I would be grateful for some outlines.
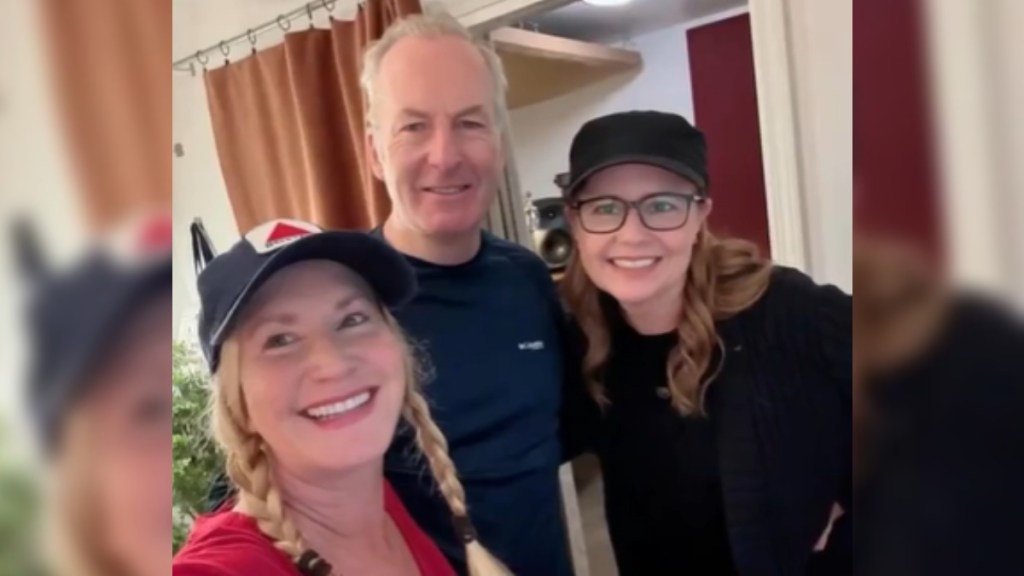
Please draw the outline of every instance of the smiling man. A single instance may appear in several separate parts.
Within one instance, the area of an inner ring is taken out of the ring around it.
[[[483,220],[497,192],[504,168],[503,132],[505,78],[498,56],[487,46],[477,42],[453,19],[444,15],[418,15],[395,24],[365,56],[362,83],[368,105],[367,153],[374,175],[385,183],[394,209],[377,233],[406,256],[418,275],[420,293],[396,314],[404,330],[424,348],[434,376],[425,389],[438,424],[450,442],[450,451],[463,480],[469,506],[481,541],[517,575],[560,576],[571,574],[558,483],[560,448],[557,436],[563,366],[558,331],[563,312],[544,263],[531,251],[482,231]],[[387,476],[418,523],[432,536],[459,571],[465,573],[464,559],[445,505],[407,435],[400,434],[386,461]]]

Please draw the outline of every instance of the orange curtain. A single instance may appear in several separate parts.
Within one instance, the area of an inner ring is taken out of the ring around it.
[[[77,185],[90,226],[94,229],[106,228],[141,209],[170,209],[172,192],[171,117],[171,42],[172,0],[45,0],[40,3],[43,36],[47,44],[51,74]]]
[[[332,21],[330,29],[314,29],[287,34],[283,43],[206,73],[205,84],[220,165],[238,228],[242,231],[271,218],[300,218],[334,229],[368,229],[381,223],[391,209],[383,185],[374,179],[364,152],[364,104],[358,80],[362,53],[396,19],[422,11],[418,0],[367,0],[352,21]]]

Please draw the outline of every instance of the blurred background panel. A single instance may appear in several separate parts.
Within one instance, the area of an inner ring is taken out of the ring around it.
[[[1022,3],[1009,0],[962,2],[946,0],[908,0],[894,3],[877,0],[859,0],[854,7],[854,120],[855,222],[857,231],[908,242],[933,259],[957,283],[985,291],[1005,301],[1024,304],[1024,258],[1019,249],[1024,243],[1024,172],[1019,161],[1024,150],[1024,114],[1019,105],[1024,89],[1024,70],[1015,57],[1022,50],[1019,27],[1024,18]]]
[[[45,504],[39,474],[43,471],[25,407],[26,354],[30,351],[23,321],[26,301],[35,294],[16,267],[11,238],[13,223],[21,219],[30,223],[50,264],[65,269],[77,262],[91,241],[144,208],[171,209],[170,100],[171,0],[83,0],[72,2],[41,0],[36,2],[6,1],[0,31],[0,131],[0,245],[0,378],[5,384],[0,387],[0,574],[36,574],[28,563],[37,531],[32,524]]]

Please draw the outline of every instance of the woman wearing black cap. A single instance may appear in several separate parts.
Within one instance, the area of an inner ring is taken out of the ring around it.
[[[46,270],[26,227],[16,242],[25,272],[33,279],[34,299],[30,307],[31,354],[29,395],[31,412],[51,476],[49,483],[54,490],[47,500],[51,513],[46,535],[52,538],[45,557],[54,565],[54,574],[65,576],[155,576],[168,574],[170,562],[167,546],[172,536],[171,509],[171,396],[168,386],[171,377],[172,293],[170,220],[150,215],[132,220],[90,251],[69,270]]]
[[[211,432],[226,455],[226,471],[238,489],[236,496],[216,513],[200,518],[172,566],[175,576],[281,576],[347,574],[447,576],[455,574],[440,552],[414,522],[384,478],[383,458],[401,418],[412,427],[426,462],[452,512],[455,529],[465,543],[470,573],[479,576],[499,576],[508,574],[479,544],[467,515],[465,496],[443,438],[417,386],[417,371],[413,355],[389,310],[403,303],[415,293],[415,276],[403,257],[377,238],[357,232],[323,232],[309,223],[279,219],[258,226],[225,253],[213,258],[200,274],[200,340],[215,378]]]
[[[594,119],[583,126],[571,144],[569,181],[564,190],[576,249],[562,286],[574,318],[577,354],[583,381],[566,392],[564,431],[569,456],[584,450],[595,451],[602,465],[608,526],[621,575],[640,576],[681,573],[749,576],[850,573],[851,353],[851,299],[834,287],[819,286],[800,271],[775,265],[760,256],[751,242],[713,237],[706,224],[712,205],[706,172],[704,135],[678,115],[656,112],[627,112]]]

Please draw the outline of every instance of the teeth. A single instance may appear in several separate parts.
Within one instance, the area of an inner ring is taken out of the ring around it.
[[[434,187],[427,189],[435,193],[444,194],[455,194],[461,192],[465,187],[460,185],[460,186]]]
[[[612,259],[612,263],[618,267],[634,269],[645,268],[653,265],[658,260],[655,258],[648,258],[646,259]]]
[[[324,419],[343,414],[361,406],[370,400],[370,392],[364,392],[346,400],[306,410],[306,414],[317,419]]]

